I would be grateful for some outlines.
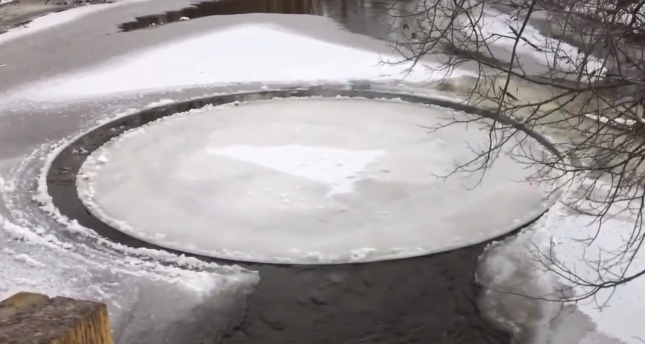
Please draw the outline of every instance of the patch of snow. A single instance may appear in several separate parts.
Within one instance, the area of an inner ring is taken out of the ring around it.
[[[427,82],[443,78],[463,76],[466,72],[458,71],[447,72],[432,71],[422,64],[414,66],[410,63],[399,63],[399,58],[324,42],[266,25],[244,25],[165,44],[137,53],[112,60],[92,69],[59,77],[17,91],[19,97],[28,95],[30,99],[57,100],[117,93],[215,84],[255,82],[291,83],[301,81],[314,82],[346,81],[355,79],[388,81]]]
[[[614,126],[631,127],[638,123],[634,120],[627,118],[611,118],[595,114],[585,114],[585,117],[599,122],[603,124],[608,124]]]
[[[30,265],[38,267],[44,267],[45,265],[28,255],[23,253],[24,254],[18,254],[13,256],[15,260],[23,262],[27,264],[28,265]]]
[[[367,165],[377,162],[379,158],[386,153],[381,150],[358,151],[333,149],[324,147],[313,147],[297,145],[285,145],[287,146],[269,147],[233,146],[220,149],[216,148],[205,150],[210,154],[229,157],[249,162],[295,176],[326,183],[331,189],[327,195],[332,195],[352,192],[355,187],[357,175],[363,171]],[[181,171],[196,171],[187,166]]]

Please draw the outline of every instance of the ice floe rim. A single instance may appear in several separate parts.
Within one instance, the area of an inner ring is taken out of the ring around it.
[[[154,244],[131,232],[125,232],[101,221],[95,209],[82,200],[76,182],[79,171],[89,156],[104,144],[126,132],[166,117],[211,105],[216,106],[246,101],[269,100],[275,98],[292,98],[313,97],[332,98],[336,97],[399,101],[421,105],[436,106],[498,120],[521,130],[553,154],[560,157],[560,153],[553,142],[539,132],[528,128],[521,123],[511,118],[498,116],[493,112],[445,97],[436,97],[432,95],[417,95],[406,90],[388,88],[380,90],[361,87],[359,88],[333,85],[282,89],[244,91],[225,94],[219,94],[177,102],[162,102],[101,124],[76,137],[57,149],[42,171],[41,182],[54,207],[64,216],[93,231],[101,238],[117,244],[135,248],[158,250],[210,262],[215,261],[234,263],[242,262],[287,265],[329,265],[361,263],[418,257],[464,248],[490,241],[500,240],[533,223],[558,201],[559,193],[555,192],[549,196],[540,208],[526,215],[509,228],[496,237],[484,237],[480,240],[467,245],[445,246],[440,250],[428,251],[409,249],[403,252],[399,249],[389,254],[380,253],[377,257],[361,255],[354,256],[330,257],[310,256],[308,262],[296,261],[292,258],[249,256],[245,253],[231,252],[220,254],[179,250],[172,244]],[[61,176],[65,181],[61,183],[56,182]],[[78,155],[79,148],[85,150]]]
[[[95,200],[91,180],[95,172],[105,163],[101,158],[112,143],[141,134],[146,127],[162,124],[208,111],[233,107],[241,103],[235,102],[221,105],[210,105],[160,118],[146,124],[129,129],[119,135],[114,137],[91,153],[82,165],[76,178],[78,196],[85,207],[96,218],[119,231],[136,238],[160,246],[200,255],[239,261],[270,263],[315,264],[325,263],[330,264],[379,261],[384,259],[391,260],[401,256],[420,255],[429,254],[478,244],[490,238],[497,237],[515,229],[517,225],[509,225],[487,235],[483,233],[473,236],[466,243],[462,243],[444,246],[440,249],[423,247],[399,247],[386,250],[376,250],[368,248],[359,248],[337,255],[325,255],[319,252],[304,252],[296,256],[284,257],[267,256],[251,251],[234,251],[222,249],[216,250],[203,250],[189,244],[165,240],[161,237],[139,231],[128,224],[107,214]],[[412,104],[400,101],[398,97],[394,99],[370,99],[363,97],[328,97],[308,96],[302,97],[274,98],[256,100],[249,102],[258,104],[276,101],[276,99],[294,101],[317,99],[340,100],[338,101],[353,99],[386,102],[397,104]],[[547,205],[543,201],[540,207],[535,207],[515,221],[521,224],[523,220],[528,219],[541,209],[547,209]],[[413,104],[414,106],[433,107],[445,111],[450,109],[434,105],[420,104]],[[542,147],[535,141],[528,141],[532,144]]]

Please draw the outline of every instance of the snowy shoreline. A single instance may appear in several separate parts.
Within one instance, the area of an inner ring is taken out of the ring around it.
[[[17,111],[3,113],[11,127],[5,132],[6,141],[1,141],[7,148],[7,157],[20,156],[19,151],[9,151],[13,146],[39,147],[44,140],[52,140],[50,132],[39,138],[38,133],[29,131],[39,126],[55,132],[54,136],[71,134],[78,126],[78,122],[87,123],[96,118],[106,118],[106,111],[110,111],[116,107],[100,108],[105,104],[97,100],[91,111],[74,109],[73,104],[82,95],[101,97],[123,99],[124,107],[143,107],[127,95],[132,93],[140,97],[144,89],[154,94],[160,90],[180,92],[181,88],[250,81],[273,81],[278,84],[298,81],[331,80],[340,82],[355,79],[377,80],[398,83],[397,76],[400,70],[374,67],[378,54],[366,54],[364,49],[358,63],[347,66],[337,61],[350,61],[359,55],[347,46],[321,45],[319,41],[306,35],[277,34],[266,27],[255,28],[259,31],[246,31],[249,46],[254,47],[255,41],[250,38],[261,39],[256,45],[270,47],[261,54],[271,57],[259,65],[249,58],[249,50],[242,50],[242,56],[231,55],[224,57],[210,45],[214,37],[223,43],[234,39],[234,30],[205,34],[201,32],[205,39],[192,41],[189,49],[181,49],[189,40],[165,42],[159,46],[88,68],[72,75],[61,75],[24,89],[20,101],[27,105],[38,104],[35,108],[23,112]],[[140,268],[137,260],[117,261],[128,273],[109,275],[104,281],[99,280],[106,275],[105,268],[92,265],[81,272],[80,281],[74,281],[70,278],[62,282],[46,269],[51,269],[65,277],[74,269],[54,270],[48,262],[64,262],[68,267],[83,266],[81,258],[70,259],[67,254],[70,244],[63,249],[56,249],[56,255],[47,253],[51,244],[65,246],[65,241],[51,235],[51,223],[38,221],[33,223],[32,216],[40,220],[42,213],[15,214],[21,210],[31,199],[22,203],[16,201],[18,189],[30,190],[22,179],[31,174],[20,175],[14,173],[13,178],[6,178],[3,190],[7,206],[11,211],[2,222],[5,235],[13,240],[19,237],[22,242],[12,241],[10,248],[5,248],[4,254],[8,257],[6,270],[18,276],[15,280],[4,278],[16,283],[0,286],[0,290],[30,287],[56,293],[80,294],[99,299],[107,298],[118,315],[128,314],[129,306],[115,307],[121,300],[109,299],[113,292],[121,292],[125,295],[137,295],[133,290],[149,284],[141,272],[132,284],[119,285],[119,278],[133,281],[132,271]],[[611,335],[626,343],[638,343],[634,338],[645,337],[638,323],[627,321],[638,317],[645,309],[645,305],[635,297],[645,281],[639,279],[618,290],[608,308],[601,310],[592,303],[578,306],[592,320],[585,320],[584,326],[573,324],[569,330],[590,331],[579,335],[588,343],[612,343],[617,339],[600,338],[598,331]],[[560,258],[576,267],[587,254],[574,240],[589,235],[591,226],[584,216],[573,216],[562,209],[555,209],[536,229],[542,237],[537,236],[532,239],[543,239],[542,244],[553,244]],[[528,282],[537,287],[553,288],[550,278],[534,280],[534,276],[521,275],[530,260],[524,255],[526,241],[517,240],[515,245],[508,245],[494,267],[499,269],[498,282],[502,284],[507,283]],[[197,304],[204,295],[217,298],[208,293],[216,291],[226,294],[228,277],[218,274],[222,271],[215,268],[216,272],[206,278],[210,282],[197,287],[193,285],[181,292]],[[151,277],[158,282],[173,281],[168,284],[161,283],[157,286],[161,292],[156,295],[164,296],[180,284],[181,274],[173,275],[174,280],[165,274],[174,272],[158,268],[151,264],[143,264],[144,268],[158,271]],[[295,59],[274,58],[275,50],[268,49],[279,45],[287,49],[313,47],[309,54],[304,54]],[[629,225],[613,219],[606,227],[609,232],[621,232]],[[598,252],[598,245],[616,245],[611,237],[603,237],[601,242],[589,251]],[[160,254],[153,259],[163,258],[165,253],[142,250],[137,251],[143,256]],[[332,282],[347,279],[341,270],[329,278]],[[91,260],[110,261],[105,255],[92,253]],[[552,335],[557,328],[550,328],[544,323],[540,323],[545,334]],[[553,315],[551,307],[540,308],[536,308],[545,316]],[[14,38],[38,32],[15,30]],[[78,231],[75,235],[81,238],[86,234],[72,223],[69,229]],[[68,104],[53,104],[61,95],[65,95]],[[417,80],[437,79],[420,72]],[[178,64],[180,68],[176,73],[159,73],[159,68],[173,72]],[[168,65],[168,56],[164,52],[172,54],[175,63]],[[9,142],[17,137],[26,137],[25,142]],[[200,290],[205,292],[197,296],[190,294],[190,290]],[[57,25],[56,21],[71,17],[62,15],[50,22]],[[193,281],[201,281],[196,274],[185,279]],[[34,95],[41,96],[42,103],[34,103]],[[417,303],[423,299],[420,292],[414,296]],[[215,62],[227,60],[233,65],[222,65]],[[36,46],[46,49],[46,43],[35,42]],[[109,241],[99,241],[97,246],[110,245]],[[19,166],[15,161],[8,161],[6,166]],[[430,284],[434,282],[419,279],[414,282]],[[527,230],[522,238],[531,238],[531,232]],[[154,32],[146,32],[147,36],[164,35]],[[347,67],[328,69],[329,64]],[[186,25],[199,25],[198,21],[189,21]],[[117,71],[119,78],[112,78],[111,72]],[[46,32],[49,26],[41,26],[41,33]],[[82,46],[87,51],[93,51],[92,46]],[[171,284],[172,288],[164,290],[162,286]],[[40,153],[52,147],[38,148]],[[30,128],[26,123],[40,123]],[[411,270],[423,275],[425,270]],[[45,253],[37,251],[41,244]],[[93,287],[84,290],[85,283]],[[24,184],[12,184],[17,180]],[[179,261],[186,257],[174,257]],[[309,299],[310,295],[303,295],[304,299]],[[238,44],[241,36],[238,29]],[[253,36],[253,32],[258,32],[258,37]],[[240,49],[229,49],[234,53]],[[20,66],[21,61],[17,61],[15,65]],[[560,344],[568,342],[555,340]],[[225,76],[220,81],[217,76]],[[129,250],[125,246],[119,250]],[[105,31],[111,32],[112,26]],[[3,72],[10,72],[9,67]],[[396,298],[391,302],[396,305]],[[4,35],[0,35],[1,43]],[[512,316],[512,306],[509,311]]]

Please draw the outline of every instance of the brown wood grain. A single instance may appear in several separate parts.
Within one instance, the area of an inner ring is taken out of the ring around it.
[[[62,297],[51,298],[45,295],[34,293],[20,292],[0,302],[0,344],[113,344],[108,312],[105,304]]]

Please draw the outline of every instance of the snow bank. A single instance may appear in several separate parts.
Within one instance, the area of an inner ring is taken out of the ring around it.
[[[362,80],[426,82],[447,77],[446,72],[429,70],[427,65],[414,66],[409,63],[395,64],[400,58],[389,56],[381,56],[377,53],[328,43],[281,30],[280,28],[266,25],[245,25],[166,44],[127,56],[112,60],[95,68],[70,75],[61,76],[22,91],[32,99],[54,100],[156,89],[176,89],[182,87],[231,83],[258,82],[290,83],[302,81],[312,82]],[[454,77],[462,76],[463,72],[455,71],[449,76]]]
[[[12,40],[62,25],[78,20],[88,15],[116,6],[149,0],[118,0],[111,3],[88,5],[50,14],[36,18],[28,23],[19,27],[14,28],[0,35],[0,45]],[[14,1],[16,0],[0,0],[0,4]]]
[[[633,202],[622,201],[610,203],[608,213],[600,223],[596,217],[578,215],[570,211],[555,219],[553,224],[554,242],[553,250],[561,263],[553,269],[573,284],[578,295],[586,295],[594,290],[581,284],[588,283],[600,284],[616,282],[645,270],[645,253],[640,249],[645,236],[642,230],[642,222],[636,210],[642,206]],[[601,289],[590,298],[578,302],[578,307],[592,318],[602,332],[609,334],[627,343],[641,343],[645,336],[645,331],[638,320],[645,314],[645,298],[640,296],[645,287],[645,278],[638,278],[618,287]],[[575,198],[576,203],[575,207],[587,213],[592,213],[605,209],[615,190],[610,184],[595,180],[584,180],[581,186],[586,197],[583,202]],[[643,190],[630,190],[630,194],[624,198],[639,199],[636,194]]]
[[[589,55],[586,60],[584,54],[580,53],[578,48],[556,39],[544,36],[533,26],[526,24],[516,51],[518,57],[524,55],[531,55],[544,66],[578,74],[599,76],[606,73],[605,61]],[[523,23],[523,19],[491,9],[484,9],[481,14],[481,18],[475,15],[470,19],[478,22],[474,26],[465,16],[461,17],[461,29],[470,37],[490,46],[500,46],[511,52],[515,44],[517,35],[512,31],[519,32]],[[583,81],[594,80],[598,77],[585,77]],[[515,63],[522,64],[521,59]]]
[[[479,283],[487,287],[480,303],[481,310],[488,317],[490,322],[505,330],[515,334],[521,343],[547,343],[546,338],[540,336],[548,336],[550,320],[558,314],[560,305],[554,302],[550,302],[539,300],[542,298],[559,300],[560,296],[558,292],[562,286],[558,281],[556,275],[548,271],[541,263],[540,252],[547,251],[550,243],[549,222],[550,216],[547,214],[538,221],[534,228],[506,241],[491,245],[482,256],[476,276]],[[553,208],[549,211],[550,215],[558,210]]]
[[[63,296],[104,302],[108,305],[116,343],[197,343],[208,338],[205,333],[222,329],[229,325],[224,319],[231,310],[232,302],[244,300],[246,284],[230,281],[224,277],[205,272],[190,272],[173,269],[162,271],[136,271],[136,263],[129,269],[113,267],[104,262],[99,264],[69,253],[65,250],[34,241],[32,229],[16,225],[5,220],[0,220],[0,239],[5,247],[0,250],[0,300],[20,291],[31,291],[53,296]],[[203,317],[209,321],[198,320]]]
[[[638,344],[645,335],[640,319],[645,312],[645,298],[640,296],[645,286],[645,278],[639,278],[616,288],[602,289],[591,297],[585,298],[593,289],[583,286],[584,282],[597,283],[618,280],[622,275],[629,276],[645,269],[645,254],[632,249],[624,256],[626,240],[633,234],[636,219],[625,214],[620,204],[613,205],[607,219],[599,229],[594,217],[576,214],[562,204],[553,208],[529,230],[515,238],[491,246],[482,257],[477,276],[479,281],[489,289],[482,301],[482,310],[500,327],[512,331],[524,342],[535,344],[619,343]],[[595,195],[607,194],[608,185],[598,184]],[[600,196],[596,201],[589,201],[582,205],[588,210],[598,206],[593,204],[604,197]],[[635,241],[639,242],[643,237],[638,224]],[[590,187],[589,183],[585,180],[581,186]]]
[[[0,45],[17,38],[29,35],[77,20],[88,15],[102,10],[111,4],[95,4],[97,5],[85,6],[76,8],[61,12],[53,13],[37,18],[26,24],[12,29],[0,35]]]
[[[20,291],[32,291],[54,296],[65,296],[102,302],[108,305],[116,341],[123,343],[196,343],[208,339],[207,332],[221,330],[229,325],[226,319],[234,303],[242,301],[252,283],[241,275],[227,276],[205,271],[197,272],[158,265],[154,267],[134,259],[127,260],[114,257],[110,260],[88,251],[81,253],[78,246],[58,242],[51,231],[41,227],[29,228],[25,223],[18,225],[0,216],[0,300]]]
[[[583,1],[577,2],[573,8],[569,6],[565,8],[566,11],[597,18],[610,22],[614,22],[618,24],[630,25],[634,19],[634,33],[638,32],[637,30],[645,20],[645,7],[639,9],[639,11],[634,14],[634,10],[640,5],[640,2],[634,2],[627,5],[620,9],[613,2],[595,0],[587,2]],[[614,18],[614,13],[618,10]]]

